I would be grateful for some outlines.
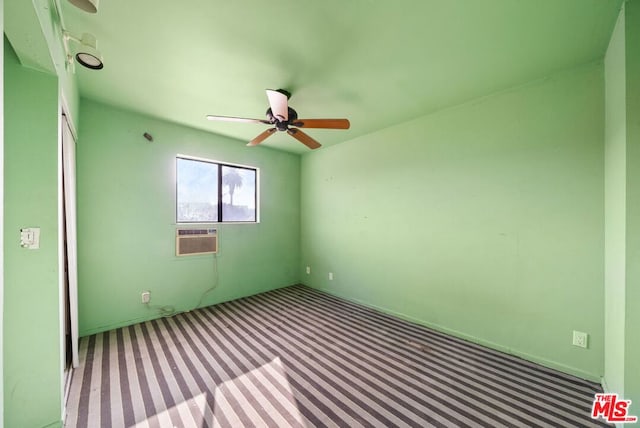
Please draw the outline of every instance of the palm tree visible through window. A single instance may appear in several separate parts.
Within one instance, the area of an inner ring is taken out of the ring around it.
[[[222,169],[227,171],[223,173],[222,181],[224,186],[228,188],[228,191],[230,199],[230,205],[234,206],[234,193],[237,188],[242,188],[243,180],[241,176],[237,171],[237,168],[230,168],[226,167]]]

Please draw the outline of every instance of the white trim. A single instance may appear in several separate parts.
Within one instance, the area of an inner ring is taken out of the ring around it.
[[[63,423],[66,415],[66,387],[68,383],[66,377],[66,335],[65,326],[66,320],[64,308],[66,304],[65,285],[65,239],[67,244],[67,259],[69,312],[72,347],[72,370],[79,365],[78,350],[77,280],[76,222],[75,189],[75,141],[72,126],[66,113],[68,110],[66,102],[60,91],[58,111],[58,151],[57,155],[58,175],[58,243],[59,291],[59,326],[60,360],[61,418]],[[63,182],[66,175],[67,181]]]
[[[78,300],[77,263],[77,214],[76,191],[76,141],[74,137],[71,123],[68,122],[69,116],[64,114],[64,120],[66,124],[66,128],[69,132],[69,139],[64,138],[64,128],[63,131],[63,170],[66,174],[67,180],[65,188],[66,219],[67,256],[69,283],[69,312],[71,336],[72,348],[72,367],[75,368],[79,366],[78,345],[79,332],[78,323]]]
[[[200,227],[210,225],[214,226],[225,225],[245,225],[258,224],[260,221],[247,221],[243,222],[237,221],[231,221],[227,222],[178,222],[172,223],[173,226],[182,227],[189,227],[191,226],[196,227]]]
[[[58,307],[59,311],[59,339],[60,365],[59,369],[60,381],[59,385],[61,394],[60,409],[61,419],[64,423],[65,412],[64,391],[65,376],[64,374],[65,364],[65,360],[64,315],[63,307],[64,303],[64,285],[65,279],[64,266],[65,262],[64,257],[64,246],[63,193],[63,188],[62,181],[63,177],[62,158],[62,101],[59,97],[57,116],[58,129],[57,134],[57,195],[58,205],[57,209],[58,229],[57,237],[58,241],[58,285],[59,303]]]
[[[205,162],[221,164],[252,169],[259,171],[259,168],[254,166],[248,165],[229,162],[225,161],[206,158],[192,156],[188,155],[180,154],[176,154],[176,158],[181,158],[191,160],[201,161]]]
[[[60,88],[60,94],[62,106],[62,112],[61,114],[65,115],[67,121],[73,138],[76,143],[77,141],[77,129],[75,125],[74,118],[68,113],[70,112],[69,105],[63,92]]]

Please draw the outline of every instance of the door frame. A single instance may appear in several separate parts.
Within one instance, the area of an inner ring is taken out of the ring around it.
[[[66,295],[65,290],[65,262],[68,278],[68,307],[70,323],[72,366],[71,370],[79,366],[78,346],[79,334],[78,323],[77,247],[76,196],[76,168],[75,157],[76,139],[72,118],[65,112],[69,111],[66,102],[61,93],[59,113],[58,164],[58,234],[59,264],[60,349],[61,357],[61,375],[62,401],[61,405],[62,419],[64,421],[66,400],[66,351],[65,316]],[[65,261],[65,239],[67,248]]]

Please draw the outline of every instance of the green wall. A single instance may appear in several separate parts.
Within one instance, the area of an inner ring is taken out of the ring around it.
[[[603,373],[603,121],[603,64],[594,64],[458,106],[303,156],[302,163],[302,242],[301,276],[306,284],[526,358],[597,381]],[[590,333],[588,350],[571,345],[573,329]],[[311,275],[304,274],[304,267],[311,266]],[[328,281],[328,272],[334,272],[334,281]]]
[[[619,393],[632,401],[631,414],[640,416],[640,335],[638,331],[640,324],[640,243],[637,238],[640,234],[640,104],[640,50],[637,43],[640,38],[640,1],[627,1],[620,13],[605,59],[606,114],[605,153],[605,221],[606,228],[605,325],[606,339],[604,384],[608,391]]]
[[[79,302],[80,334],[85,335],[157,317],[160,306],[173,305],[177,311],[192,310],[206,290],[217,284],[216,289],[205,296],[201,305],[209,305],[299,282],[300,210],[300,156],[266,148],[248,148],[241,142],[81,99],[82,118],[77,149]],[[217,257],[207,256],[175,257],[175,156],[180,154],[259,167],[260,171],[261,222],[257,224],[218,224],[219,250]],[[153,310],[140,303],[140,292],[150,290]],[[155,142],[150,143],[142,137],[144,132],[152,134]]]
[[[4,155],[5,159],[4,174],[4,286],[4,423],[6,427],[41,427],[60,423],[61,415],[60,317],[59,312],[58,261],[58,84],[56,77],[23,68],[5,38],[4,51]],[[41,249],[29,250],[19,247],[19,230],[24,227],[41,227]]]

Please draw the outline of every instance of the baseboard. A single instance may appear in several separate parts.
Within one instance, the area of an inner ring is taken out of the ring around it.
[[[80,331],[79,336],[82,337],[88,336],[123,327],[125,327],[159,318],[156,314],[148,316],[141,317],[116,323],[92,328],[86,330]]]
[[[158,307],[150,308],[156,310],[149,315],[119,322],[96,327],[80,331],[79,337],[83,337],[108,331],[153,320],[162,318],[164,316],[158,312],[157,313]],[[228,299],[213,303],[206,306],[211,306],[222,303],[243,298],[277,289],[287,287],[295,284],[290,284],[271,288],[271,289],[259,291],[251,294],[233,297]],[[186,308],[180,309],[176,308],[174,312],[170,316],[176,315],[180,313],[192,311],[197,308]]]
[[[345,296],[338,292],[322,288],[310,287],[334,296],[393,316],[447,334],[469,342],[522,358],[540,365],[590,381],[598,383],[601,382],[601,377],[588,372],[531,354],[513,349],[500,344],[483,339],[434,323],[420,319],[395,311],[353,298]]]

